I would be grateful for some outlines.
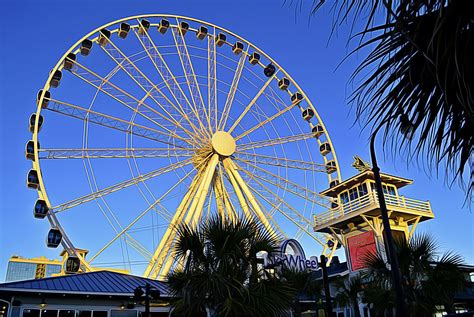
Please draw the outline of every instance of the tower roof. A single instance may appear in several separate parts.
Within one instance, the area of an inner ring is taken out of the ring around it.
[[[351,187],[368,179],[374,180],[374,176],[372,170],[366,170],[366,171],[359,173],[337,185],[320,192],[321,194],[326,196],[335,197],[341,192],[346,189]],[[400,188],[413,183],[412,180],[384,173],[380,173],[382,182],[387,184],[391,184],[399,188]]]

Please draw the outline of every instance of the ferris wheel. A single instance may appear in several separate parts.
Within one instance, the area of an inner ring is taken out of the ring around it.
[[[215,214],[232,221],[242,218],[258,220],[271,232],[286,237],[296,237],[318,246],[323,253],[332,256],[338,244],[332,237],[312,232],[312,216],[335,206],[331,199],[318,192],[341,181],[335,151],[325,127],[314,106],[299,86],[281,66],[253,44],[232,32],[207,22],[174,15],[144,15],[121,19],[99,27],[76,42],[57,62],[37,96],[37,108],[28,121],[32,137],[26,146],[26,155],[33,165],[27,176],[27,186],[37,190],[38,198],[34,207],[34,217],[47,219],[51,227],[47,237],[48,248],[62,246],[71,258],[77,259],[81,271],[91,271],[101,267],[115,267],[152,278],[164,278],[176,264],[172,252],[178,225],[182,223],[194,226]]]

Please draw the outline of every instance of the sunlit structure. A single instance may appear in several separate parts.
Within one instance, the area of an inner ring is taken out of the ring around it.
[[[45,257],[30,258],[26,258],[14,255],[10,257],[8,262],[5,280],[7,282],[31,279],[38,279],[46,277],[50,277],[60,273],[62,270],[62,266],[63,262],[58,259],[49,259]]]
[[[116,266],[132,270],[143,265],[143,276],[162,279],[177,264],[172,254],[178,224],[195,225],[216,214],[232,221],[239,219],[256,219],[274,234],[311,241],[330,259],[339,243],[330,234],[313,232],[311,217],[334,205],[333,197],[318,193],[323,187],[340,183],[340,172],[334,148],[323,122],[308,97],[286,71],[268,55],[247,40],[221,27],[191,18],[169,15],[145,15],[118,20],[99,27],[78,40],[58,61],[38,95],[36,112],[30,117],[29,128],[33,135],[26,147],[26,157],[33,162],[27,177],[27,186],[39,192],[33,216],[47,219],[51,226],[47,241],[49,247],[62,246],[84,273],[100,266]],[[74,245],[86,246],[91,252],[87,259]],[[101,212],[95,214],[91,211],[94,206]],[[83,167],[85,174],[78,174]]]
[[[367,163],[356,157],[356,166],[360,173],[334,186],[324,190],[321,194],[337,199],[337,203],[330,209],[323,213],[314,216],[314,231],[331,234],[336,239],[345,247],[349,267],[352,271],[356,271],[364,267],[364,257],[366,253],[378,250],[384,254],[383,229],[373,173]],[[398,191],[403,187],[412,184],[412,180],[387,174],[381,173],[382,184],[392,230],[395,239],[410,239],[419,223],[434,218],[429,201],[423,201],[402,196]]]

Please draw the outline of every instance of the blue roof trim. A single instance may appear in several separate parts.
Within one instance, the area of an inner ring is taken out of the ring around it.
[[[85,273],[65,276],[52,277],[22,281],[12,282],[0,284],[0,291],[5,290],[16,290],[24,292],[33,291],[40,291],[45,293],[52,292],[56,293],[60,292],[89,294],[99,294],[101,293],[109,295],[118,294],[128,294],[133,295],[133,290],[139,286],[143,286],[147,283],[160,290],[162,296],[169,297],[169,291],[167,285],[163,282],[158,281],[136,276],[107,271],[98,271],[96,272]]]

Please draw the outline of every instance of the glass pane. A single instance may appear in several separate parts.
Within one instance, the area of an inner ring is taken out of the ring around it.
[[[59,313],[59,317],[74,317],[75,315],[75,310],[60,310]]]
[[[111,317],[137,317],[137,311],[135,310],[111,310]]]
[[[348,202],[349,201],[349,197],[347,192],[345,192],[341,194],[340,197],[342,203],[344,204]]]
[[[41,317],[57,317],[58,315],[58,310],[53,310],[45,309],[47,310],[42,310],[41,313]]]
[[[389,186],[388,189],[390,195],[394,195],[395,196],[396,194],[395,187],[391,186]]]
[[[107,311],[93,311],[93,317],[108,317]]]
[[[84,311],[77,311],[77,317],[91,317],[92,313],[92,311],[82,310]]]
[[[365,183],[360,185],[359,184],[358,189],[359,197],[362,196],[366,195],[368,191],[367,192],[367,187]]]
[[[22,316],[25,317],[39,317],[40,313],[40,310],[36,309],[24,309],[23,312]]]
[[[358,195],[357,188],[352,188],[354,189],[350,189],[349,192],[350,200],[354,200],[358,198]]]

